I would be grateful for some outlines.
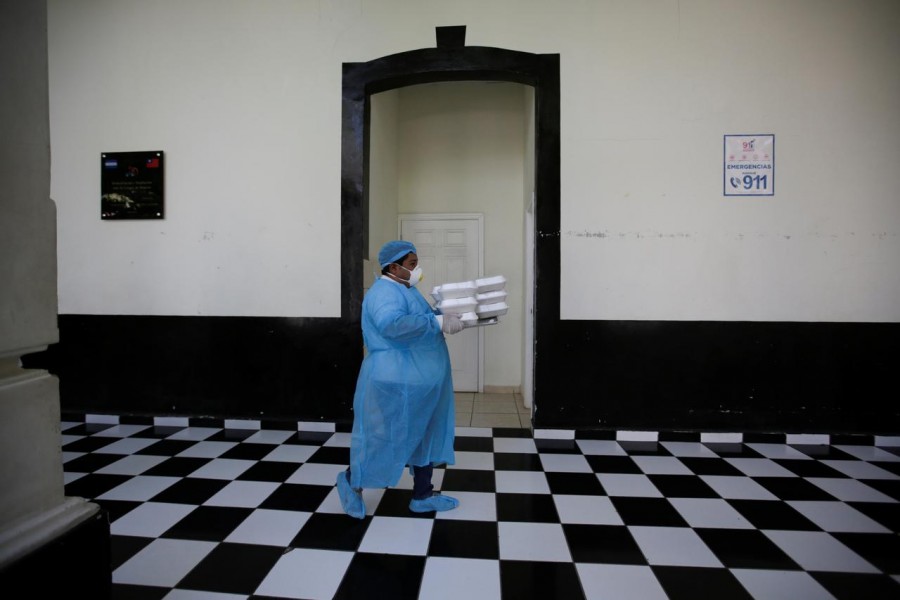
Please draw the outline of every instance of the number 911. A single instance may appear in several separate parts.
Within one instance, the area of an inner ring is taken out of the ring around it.
[[[730,178],[730,182],[733,188],[742,188],[746,190],[756,189],[757,190],[767,189],[767,175],[755,175],[746,174],[742,178],[732,177]]]

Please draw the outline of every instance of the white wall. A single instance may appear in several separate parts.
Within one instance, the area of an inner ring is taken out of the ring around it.
[[[562,315],[574,319],[619,319],[893,321],[900,319],[900,236],[900,202],[893,172],[900,163],[900,68],[900,2],[784,1],[725,2],[711,1],[596,3],[596,9],[559,49],[562,55]],[[775,135],[775,197],[766,198],[724,198],[722,188],[723,134],[765,133]],[[596,43],[590,51],[575,51],[589,32]]]
[[[900,161],[900,35],[900,4],[893,0],[595,0],[458,2],[379,0],[351,3],[308,3],[283,0],[49,1],[50,125],[53,152],[51,196],[59,203],[59,305],[60,313],[222,315],[338,316],[339,271],[318,268],[322,255],[340,257],[340,65],[433,45],[435,26],[466,24],[468,44],[561,55],[561,315],[568,319],[666,319],[900,321],[900,207],[894,173]],[[102,223],[99,218],[99,155],[102,151],[165,149],[167,155],[166,220]],[[770,133],[776,136],[776,195],[771,198],[724,198],[721,185],[723,134]]]
[[[399,234],[397,224],[399,189],[399,142],[400,131],[399,122],[400,90],[392,90],[371,96],[369,147],[369,244],[368,248],[369,258],[365,260],[363,268],[364,288],[368,289],[380,273],[380,266],[377,259],[379,249],[387,241],[397,239]]]
[[[341,27],[308,3],[192,0],[186,2],[94,1],[49,1],[51,107],[52,193],[58,196],[60,313],[285,316],[338,316],[340,309],[340,171],[341,57],[329,52]],[[101,152],[159,149],[166,151],[166,216],[164,220],[102,222],[99,217],[99,157]],[[333,256],[334,269],[322,269],[321,259]]]

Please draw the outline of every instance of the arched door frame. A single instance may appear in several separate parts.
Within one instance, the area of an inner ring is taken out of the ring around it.
[[[345,332],[359,331],[363,286],[362,266],[368,246],[368,166],[370,95],[416,84],[451,81],[503,81],[531,85],[535,91],[535,210],[533,396],[535,406],[539,406],[540,382],[548,380],[551,373],[544,376],[538,351],[556,346],[554,335],[559,318],[560,216],[560,135],[559,54],[534,54],[497,48],[439,44],[436,48],[419,49],[387,56],[363,63],[344,63],[342,83],[341,255],[341,314]]]

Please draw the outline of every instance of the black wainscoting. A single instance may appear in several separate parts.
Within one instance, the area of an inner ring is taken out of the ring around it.
[[[67,315],[59,315],[60,341],[46,352],[23,358],[25,367],[46,369],[59,377],[62,411],[133,415],[175,415],[280,420],[349,421],[354,387],[363,353],[360,327],[341,319]]]
[[[535,427],[588,430],[713,431],[807,433],[900,434],[900,405],[897,401],[900,372],[900,323],[562,321],[537,346],[544,375],[535,386]],[[23,358],[26,368],[45,368],[59,376],[63,411],[128,415],[175,415],[276,420],[328,421],[347,425],[351,420],[352,395],[363,351],[359,327],[346,326],[338,319],[240,318],[60,315],[60,342],[46,352]]]
[[[545,428],[608,429],[810,433],[814,432],[900,434],[900,405],[897,401],[900,378],[900,323],[716,322],[646,321],[558,321],[550,338],[537,344],[546,374],[535,388],[536,423]]]

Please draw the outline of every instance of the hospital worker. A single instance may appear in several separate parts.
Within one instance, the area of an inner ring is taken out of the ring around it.
[[[454,465],[455,412],[450,360],[444,334],[456,334],[464,328],[457,314],[437,314],[416,287],[423,277],[415,246],[408,241],[396,240],[385,243],[377,255],[382,274],[365,295],[362,307],[362,333],[367,352],[360,369],[353,404],[354,415],[351,439],[349,469],[338,474],[336,483],[343,510],[352,517],[363,519],[367,513],[361,491],[365,488],[382,488],[396,486],[405,469],[410,468],[414,484],[409,510],[419,513],[450,510],[458,506],[458,500],[433,491],[432,476],[434,465]]]

